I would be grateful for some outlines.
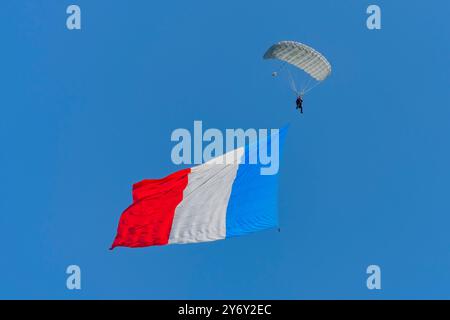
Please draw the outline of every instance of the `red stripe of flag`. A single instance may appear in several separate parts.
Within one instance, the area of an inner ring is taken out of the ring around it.
[[[171,174],[165,178],[159,179],[150,179],[144,180],[133,185],[133,203],[122,213],[117,231],[117,234],[111,248],[112,249],[118,246],[133,247],[142,247],[154,245],[164,245],[168,243],[170,233],[176,207],[183,200],[183,192],[188,183],[188,176],[191,171],[189,168]]]

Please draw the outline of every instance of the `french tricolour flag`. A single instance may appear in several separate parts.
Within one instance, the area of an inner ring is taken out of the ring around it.
[[[279,139],[279,151],[280,155],[286,129],[281,129],[267,138],[267,142],[259,140],[259,144],[243,146],[200,165],[175,172],[162,179],[152,179],[144,180],[133,185],[133,202],[122,214],[111,250],[117,246],[132,247],[142,247],[156,245],[191,243],[211,241],[242,235],[278,226],[278,173],[273,175],[261,175],[261,168],[265,166],[259,162],[251,164],[248,160],[264,148],[270,154],[270,139]]]

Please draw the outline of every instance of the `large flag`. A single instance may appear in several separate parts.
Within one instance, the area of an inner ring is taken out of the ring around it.
[[[261,169],[268,166],[260,161],[251,164],[251,160],[265,152],[269,155],[273,155],[275,150],[271,150],[271,140],[280,141],[276,146],[280,155],[286,129],[282,129],[255,144],[246,145],[197,166],[175,172],[162,179],[148,179],[134,184],[132,192],[133,202],[122,214],[111,250],[118,246],[133,247],[213,241],[278,227],[278,173],[270,175],[263,175]]]

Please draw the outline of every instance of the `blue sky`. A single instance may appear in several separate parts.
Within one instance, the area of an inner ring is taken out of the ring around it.
[[[0,298],[159,298],[283,298],[294,299],[450,298],[450,200],[450,153],[449,26],[447,21],[450,4],[443,1],[307,1],[166,1],[158,4],[148,1],[49,1],[3,1],[0,12],[1,51],[0,138],[0,230]],[[281,233],[274,230],[212,243],[108,251],[121,213],[131,202],[131,184],[145,178],[157,178],[179,169],[170,159],[170,133],[177,128],[192,128],[194,120],[202,120],[205,127],[224,128],[275,128],[291,123],[280,171],[280,211]],[[294,99],[284,83],[272,79],[273,64],[261,59],[266,48],[279,40],[296,40],[313,46],[328,57],[334,68],[330,78],[305,98],[303,118],[294,109]],[[65,27],[66,7],[75,2],[82,10],[82,31],[68,31]],[[369,31],[365,25],[367,5],[375,3],[382,7],[382,31]],[[65,268],[72,263],[82,267],[82,291],[67,291]],[[365,287],[367,265],[378,264],[382,270],[382,291],[370,291]]]

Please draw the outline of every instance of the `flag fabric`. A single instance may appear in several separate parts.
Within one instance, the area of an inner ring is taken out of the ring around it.
[[[144,247],[148,246],[213,241],[278,227],[278,173],[273,175],[261,175],[261,163],[248,163],[252,155],[259,154],[261,148],[270,148],[270,139],[274,138],[273,134],[267,137],[267,143],[262,143],[243,146],[200,165],[175,172],[162,179],[148,179],[134,184],[132,192],[133,202],[122,214],[111,250],[117,246],[132,247]],[[280,155],[285,130],[281,128],[279,136]]]

